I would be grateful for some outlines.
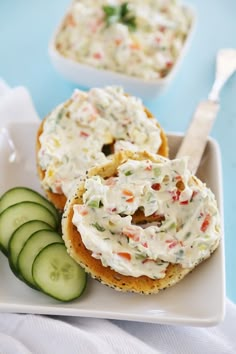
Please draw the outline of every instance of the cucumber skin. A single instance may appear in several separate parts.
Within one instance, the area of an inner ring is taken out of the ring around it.
[[[55,207],[49,200],[42,195],[36,191],[28,187],[18,186],[19,187],[14,187],[8,190],[1,196],[0,201],[0,206],[2,201],[6,197],[11,193],[13,193],[16,191],[21,191],[30,193],[38,198],[38,201],[36,200],[27,199],[23,198],[23,200],[19,201],[15,202],[17,203],[10,204],[0,212],[0,214],[9,207],[14,204],[25,201],[32,201],[42,205],[50,211],[54,216],[57,223],[57,226],[59,226],[61,217],[58,210]],[[43,201],[45,202],[41,204],[39,201],[41,199]]]
[[[32,267],[33,269],[33,263],[35,259],[42,249],[43,249],[49,245],[53,244],[54,243],[60,243],[64,245],[64,243],[60,235],[54,230],[40,230],[35,232],[28,238],[28,239],[25,244],[20,253],[19,253],[17,265],[18,270],[22,278],[21,280],[33,288],[37,289],[37,286],[26,279],[23,274],[21,274],[20,266],[19,265],[19,260],[22,253],[23,255],[24,248],[27,244],[28,242],[32,242],[32,239],[36,237],[35,235],[37,234],[37,235],[41,233],[42,232],[49,232],[49,234],[53,234],[58,235],[58,239],[61,239],[61,242],[58,240],[53,241],[45,246],[36,254],[34,259],[32,263]],[[32,271],[32,269],[30,270]]]
[[[88,277],[87,273],[85,273],[84,286],[79,295],[80,296],[77,296],[73,298],[67,300],[63,300],[49,293],[42,289],[43,288],[39,286],[39,285],[35,280],[34,278],[34,280],[37,285],[37,288],[34,288],[37,290],[56,300],[60,302],[67,303],[71,302],[81,297],[85,291],[86,287],[87,287],[87,283]]]
[[[84,293],[87,286],[88,275],[82,267],[78,264],[78,266],[80,266],[84,272],[84,285],[79,295],[73,298],[67,300],[63,300],[59,298],[54,295],[51,294],[46,291],[39,285],[35,279],[33,270],[34,266],[34,264],[33,265],[32,270],[33,276],[33,278],[37,286],[37,289],[43,293],[61,302],[66,303],[70,302],[77,299],[81,297],[83,293]],[[35,263],[35,261],[40,254],[42,252],[47,248],[53,245],[56,245],[58,243],[53,243],[48,245],[39,252],[34,261]],[[58,244],[62,245],[63,244],[59,243]]]
[[[52,225],[48,224],[54,229],[55,229],[58,227],[56,223],[56,220],[54,216],[51,211],[42,205],[38,203],[25,201],[10,206],[6,209],[0,214],[0,218],[12,208],[13,208],[18,205],[31,203],[33,205],[37,205],[44,209],[45,210],[50,214],[53,219],[55,223]],[[10,237],[7,244],[7,247],[4,246],[1,239],[1,234],[0,236],[0,248],[5,255],[8,256],[8,244],[10,239],[12,235]],[[20,225],[19,226],[23,225],[24,223],[34,219],[30,219],[24,222]]]
[[[15,231],[12,235],[9,241],[8,248],[8,257],[9,265],[11,269],[15,276],[21,280],[23,280],[23,279],[18,269],[13,263],[11,260],[11,241],[14,235],[23,225],[30,224],[36,221],[40,223],[41,222],[45,224],[46,227],[46,224],[48,228],[35,230],[32,234],[37,231],[42,230],[53,230],[51,226],[48,224],[40,220],[38,220],[34,219],[36,220],[31,220],[25,223],[20,226]],[[27,240],[26,241],[27,243]],[[19,257],[19,254],[18,255]]]

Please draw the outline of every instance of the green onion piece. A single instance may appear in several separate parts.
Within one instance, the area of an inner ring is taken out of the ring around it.
[[[94,226],[98,231],[103,232],[105,231],[105,228],[96,222],[97,223],[92,224],[93,228]]]
[[[99,200],[93,200],[89,202],[88,205],[89,207],[96,208],[100,208],[102,205],[101,201]]]
[[[185,236],[184,235],[184,240],[186,240],[191,236],[191,232],[187,232]]]
[[[131,171],[127,171],[123,174],[125,174],[125,176],[129,176],[133,174],[133,172]]]

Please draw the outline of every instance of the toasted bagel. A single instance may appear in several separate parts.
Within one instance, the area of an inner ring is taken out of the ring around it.
[[[85,193],[84,182],[81,182],[73,196],[66,203],[62,220],[62,228],[63,238],[69,254],[77,262],[95,279],[106,285],[119,291],[127,292],[131,292],[143,294],[154,294],[165,288],[172,286],[177,283],[196,267],[196,263],[194,267],[184,268],[179,264],[175,263],[169,263],[164,278],[156,279],[149,278],[148,276],[142,276],[134,277],[121,274],[108,266],[103,266],[101,260],[93,257],[91,251],[85,247],[80,233],[72,222],[73,214],[73,207],[76,205],[83,205],[83,194]],[[100,176],[105,179],[117,175],[117,171],[118,167],[129,159],[136,160],[144,160],[148,159],[154,162],[159,162],[160,158],[145,152],[134,153],[127,151],[115,153],[111,162],[109,162],[103,166],[91,168],[88,173],[88,177],[95,176]],[[151,222],[155,219],[146,218],[138,209],[132,217],[133,225],[145,221]],[[194,177],[191,183],[201,184],[201,181]],[[219,241],[217,241],[211,249],[211,253],[217,248]],[[155,221],[161,221],[159,218]]]
[[[47,120],[49,116],[46,116],[42,121],[37,132],[36,145],[36,152],[37,170],[39,178],[41,182],[44,180],[46,171],[40,166],[38,155],[41,148],[40,136],[41,136],[44,130],[44,125]],[[61,192],[62,193],[56,193],[42,185],[42,186],[47,197],[55,206],[58,209],[62,211],[65,205],[67,199],[66,195]],[[164,131],[156,120],[156,124],[160,131],[161,144],[158,150],[159,151],[152,151],[166,157],[168,156],[169,152],[167,137]],[[145,108],[144,109],[144,110],[148,119],[154,119],[153,115]],[[112,147],[116,141],[114,138],[110,146],[107,146],[109,151],[110,150],[112,153]],[[65,108],[69,106],[71,102],[71,100],[69,100],[64,103]]]

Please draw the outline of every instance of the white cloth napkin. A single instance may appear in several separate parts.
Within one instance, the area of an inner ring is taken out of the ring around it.
[[[220,325],[209,328],[201,328],[148,324],[133,322],[75,317],[44,316],[27,314],[20,314],[0,313],[0,354],[101,354],[152,354],[156,353],[167,354],[236,354],[236,306],[227,299],[226,304],[226,318]],[[38,116],[34,108],[30,95],[24,87],[10,88],[0,79],[0,130],[6,122],[18,120],[39,120]]]
[[[0,77],[0,128],[8,122],[13,121],[21,120],[22,121],[28,121],[39,120],[38,114],[37,114],[35,109],[30,95],[26,88],[21,86],[11,89]]]

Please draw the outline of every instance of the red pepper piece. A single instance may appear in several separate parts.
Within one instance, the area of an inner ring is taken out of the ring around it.
[[[83,131],[81,131],[80,134],[81,137],[88,137],[89,135],[89,134]]]
[[[179,198],[181,191],[180,190],[176,190],[173,194],[172,196],[172,200],[174,201],[178,201],[179,199]]]
[[[205,218],[201,226],[201,231],[204,232],[206,231],[210,223],[211,218],[210,214],[207,214],[205,217]]]
[[[186,205],[190,202],[187,200],[183,201],[181,201],[180,204],[182,205]]]
[[[96,59],[101,59],[102,57],[101,53],[97,52],[93,54],[93,57]]]
[[[178,241],[177,240],[173,241],[173,242],[169,244],[168,248],[170,249],[175,247],[178,243]]]
[[[159,183],[155,183],[150,187],[154,190],[159,191],[161,187],[161,184]]]

